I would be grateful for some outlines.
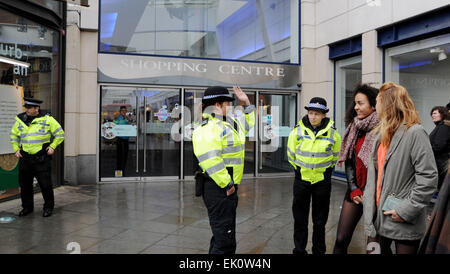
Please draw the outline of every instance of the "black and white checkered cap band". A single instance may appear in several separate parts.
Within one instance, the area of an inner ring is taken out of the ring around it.
[[[325,110],[327,110],[329,109],[325,106],[319,103],[309,103],[308,108],[313,108]]]
[[[40,104],[34,102],[26,101],[25,100],[25,105],[40,106]]]
[[[204,101],[206,99],[211,99],[219,97],[227,97],[232,99],[233,97],[229,94],[216,94],[214,95],[208,95],[203,97]]]

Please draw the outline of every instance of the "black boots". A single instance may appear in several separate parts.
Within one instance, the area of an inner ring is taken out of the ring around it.
[[[33,212],[33,209],[23,209],[23,210],[19,212],[19,217],[22,217],[27,215]]]
[[[52,215],[52,209],[48,208],[44,208],[43,213],[43,217],[48,217]]]
[[[52,215],[53,209],[49,208],[44,208],[43,211],[43,215],[41,216],[46,217],[50,217]],[[23,209],[23,210],[19,212],[19,217],[22,217],[27,215],[33,212],[33,209]]]

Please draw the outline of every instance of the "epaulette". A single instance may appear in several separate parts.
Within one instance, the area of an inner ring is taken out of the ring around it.
[[[204,119],[206,120],[203,120],[201,125],[204,126],[209,122],[209,119]]]

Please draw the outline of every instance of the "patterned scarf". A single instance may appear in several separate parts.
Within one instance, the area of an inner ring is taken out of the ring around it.
[[[354,119],[348,126],[344,134],[344,135],[340,152],[340,157],[337,163],[341,163],[348,159],[351,159],[356,142],[358,130],[363,131],[367,133],[364,140],[363,144],[357,156],[362,161],[367,169],[369,161],[369,156],[371,151],[371,147],[375,138],[375,136],[369,132],[378,125],[379,121],[376,111],[372,113],[372,114],[361,120],[356,117]]]

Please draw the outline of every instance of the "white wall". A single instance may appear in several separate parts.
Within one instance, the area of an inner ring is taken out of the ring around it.
[[[303,1],[302,2],[315,2],[315,24],[316,28],[315,39],[315,46],[316,48],[379,28],[383,26],[389,25],[406,19],[450,4],[450,0],[374,0],[373,2],[380,5],[370,6],[366,3],[371,0],[319,0]]]

